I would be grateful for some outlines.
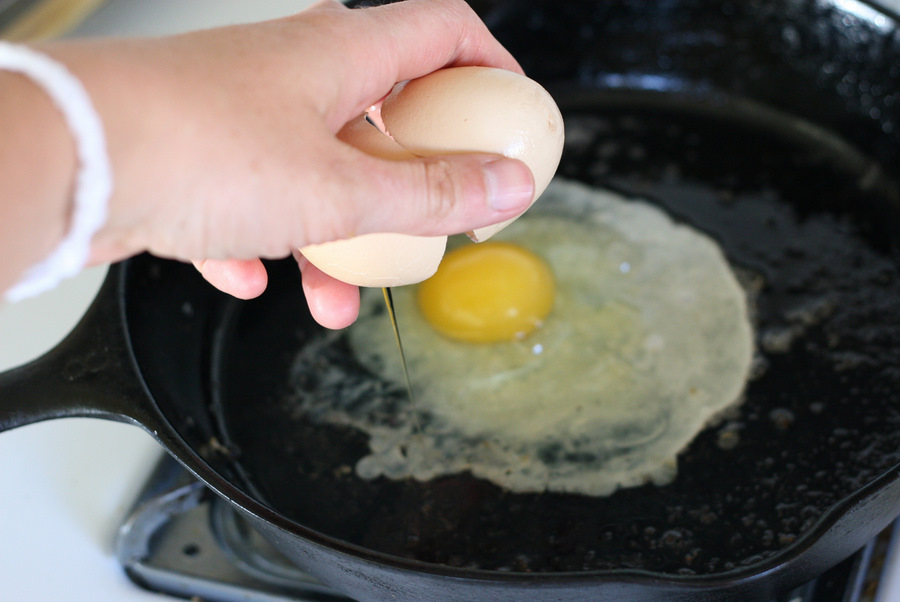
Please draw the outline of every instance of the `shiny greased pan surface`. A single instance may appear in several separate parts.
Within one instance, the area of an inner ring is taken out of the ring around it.
[[[758,366],[740,411],[701,434],[679,459],[679,476],[671,485],[623,490],[604,498],[544,494],[514,495],[464,475],[427,483],[360,480],[344,468],[366,452],[363,434],[312,424],[291,410],[290,369],[297,349],[319,329],[305,313],[294,266],[278,263],[267,295],[250,303],[234,301],[210,289],[190,267],[142,256],[114,268],[92,311],[70,339],[37,364],[0,376],[0,428],[63,415],[90,415],[136,421],[156,435],[173,454],[234,504],[288,557],[341,590],[361,599],[762,599],[800,583],[853,552],[900,513],[900,276],[897,269],[899,78],[896,21],[866,5],[793,2],[527,3],[520,1],[473,4],[530,74],[554,93],[566,117],[568,142],[559,175],[647,199],[717,239],[754,297]],[[352,357],[338,353],[325,360],[352,363]]]

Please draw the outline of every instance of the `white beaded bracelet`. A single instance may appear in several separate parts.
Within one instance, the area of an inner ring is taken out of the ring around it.
[[[79,165],[74,194],[74,205],[67,234],[52,253],[38,264],[28,269],[23,279],[5,293],[6,300],[15,301],[36,295],[55,287],[63,280],[79,273],[88,261],[92,236],[106,223],[109,199],[112,191],[112,176],[102,122],[81,82],[60,63],[27,47],[0,41],[0,70],[8,70],[25,75],[45,91],[62,114],[74,138]]]

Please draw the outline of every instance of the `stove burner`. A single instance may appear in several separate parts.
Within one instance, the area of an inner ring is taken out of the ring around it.
[[[291,564],[254,531],[235,510],[190,475],[178,462],[166,454],[155,468],[124,524],[120,527],[116,544],[117,557],[132,581],[149,590],[204,602],[237,602],[251,599],[269,602],[353,602]],[[890,528],[853,556],[816,579],[772,602],[867,602],[873,600],[890,537]]]
[[[170,456],[165,455],[152,473],[117,536],[116,553],[129,578],[137,584],[152,591],[208,602],[245,601],[249,599],[273,602],[352,602],[291,564],[250,528],[238,513],[195,478]]]

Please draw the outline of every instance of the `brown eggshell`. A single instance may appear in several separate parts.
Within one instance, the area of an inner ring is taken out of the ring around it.
[[[373,233],[342,240],[303,247],[300,252],[315,266],[330,276],[353,285],[368,287],[392,287],[418,283],[434,274],[441,261],[446,247],[447,236],[423,237],[392,233]],[[338,135],[340,139],[371,155],[393,160],[405,160],[415,157],[366,121],[363,116],[344,127]]]
[[[399,86],[384,101],[381,112],[387,131],[400,146],[419,156],[467,152],[488,152],[522,160],[532,171],[535,182],[535,200],[540,196],[556,172],[562,153],[564,138],[563,118],[555,102],[547,91],[534,81],[520,74],[495,68],[470,66],[444,69]],[[514,220],[478,229],[469,234],[477,241],[485,240]]]

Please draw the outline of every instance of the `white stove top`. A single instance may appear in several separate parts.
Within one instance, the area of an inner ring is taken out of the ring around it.
[[[111,550],[115,531],[162,450],[150,436],[134,426],[84,419],[68,419],[38,424],[3,433],[0,437],[0,492],[0,581],[5,599],[21,602],[72,601],[157,601],[163,597],[138,589],[125,577]],[[294,13],[313,3],[308,0],[113,0],[85,23],[73,35],[154,35],[228,23],[261,19]],[[51,348],[73,327],[92,299],[106,271],[94,269],[37,299],[10,306],[0,306],[0,371],[18,365]],[[878,602],[900,601],[900,579],[890,578],[879,593]],[[900,553],[894,553],[888,575],[900,577]]]

